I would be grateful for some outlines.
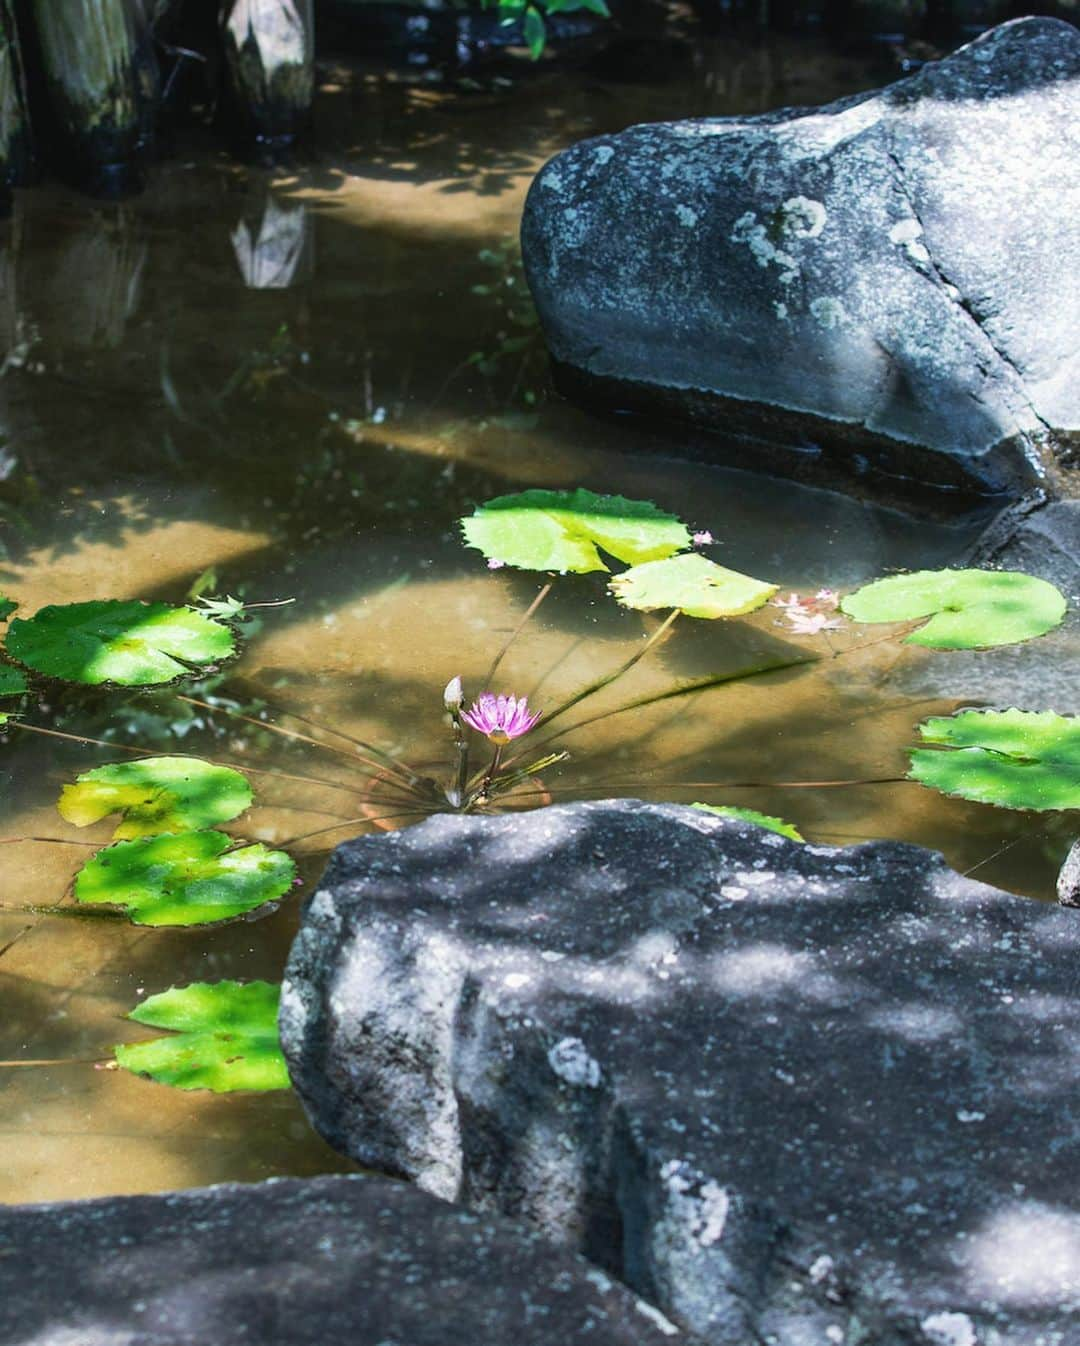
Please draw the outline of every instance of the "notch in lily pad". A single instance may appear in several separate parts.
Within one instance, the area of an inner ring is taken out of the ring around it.
[[[924,742],[938,746],[911,750],[911,778],[944,794],[1006,808],[1041,811],[1080,809],[1080,717],[1052,713],[1011,710],[967,710],[950,717],[932,717],[918,727]]]
[[[64,786],[57,808],[63,818],[79,828],[91,825],[110,815],[119,814],[123,817],[113,835],[116,840],[201,830],[231,820],[250,807],[254,796],[247,779],[239,771],[192,757],[162,756],[105,765],[80,774],[75,783]]]
[[[651,502],[598,494],[581,487],[573,491],[531,490],[488,500],[460,522],[467,544],[480,550],[490,563],[529,570],[583,573],[610,570],[600,552],[630,565],[666,558],[691,546],[691,535],[685,524]]]
[[[12,620],[5,642],[7,653],[24,665],[43,674],[81,684],[94,685],[110,682],[125,686],[145,686],[171,682],[183,674],[227,658],[235,652],[234,636],[229,627],[189,608],[130,600],[105,600],[43,607],[32,618]]]
[[[74,891],[78,903],[107,904],[122,909],[134,924],[159,927],[206,925],[250,915],[262,907],[272,912],[272,905],[289,891],[296,876],[295,864],[287,853],[269,849],[261,844],[238,845],[226,834],[214,830],[148,837],[118,842],[96,853],[76,875]]]
[[[151,996],[127,1016],[140,1024],[172,1031],[170,1036],[114,1047],[117,1065],[132,1073],[181,1090],[208,1090],[219,1093],[289,1089],[290,1083],[280,1044],[277,1022],[281,985],[260,981],[244,983],[225,981],[214,983],[195,983]]]
[[[798,842],[806,840],[794,825],[781,818],[750,809],[733,806],[717,806],[698,802],[690,806],[694,808],[718,816],[746,822]]]
[[[691,617],[713,619],[745,615],[763,606],[777,591],[778,586],[723,567],[696,552],[635,566],[614,577],[609,584],[609,588],[621,605],[638,610],[675,609]]]
[[[941,650],[978,649],[1017,643],[1045,634],[1061,623],[1067,608],[1065,597],[1050,583],[1022,572],[965,569],[915,572],[874,581],[842,599],[841,608],[853,620],[866,623],[903,622],[928,617],[927,623],[905,637],[905,643]]]

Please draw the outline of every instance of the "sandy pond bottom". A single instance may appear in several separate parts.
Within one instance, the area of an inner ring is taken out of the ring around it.
[[[525,187],[540,161],[569,139],[650,117],[743,111],[860,88],[866,72],[732,50],[716,56],[711,80],[629,90],[582,77],[497,95],[447,97],[423,86],[330,72],[321,109],[329,158],[300,176],[269,181],[203,154],[163,166],[146,198],[122,207],[94,205],[51,187],[27,195],[0,234],[5,375],[0,382],[2,583],[28,613],[46,602],[133,596],[181,600],[200,572],[214,568],[217,592],[296,602],[263,615],[212,695],[266,710],[277,725],[308,733],[284,708],[426,763],[447,756],[440,691],[455,673],[476,693],[488,662],[541,586],[542,577],[489,569],[461,544],[455,521],[478,501],[529,485],[586,487],[654,501],[715,536],[714,559],[792,590],[851,586],[894,569],[944,565],[961,555],[981,524],[976,516],[916,518],[828,492],[680,460],[681,438],[623,420],[597,420],[548,396],[543,356],[529,320],[511,238]],[[64,1063],[0,1070],[0,1201],[24,1201],[140,1191],[346,1168],[312,1133],[291,1094],[221,1098],[179,1093],[94,1066],[115,1042],[149,1035],[122,1017],[146,995],[193,980],[279,978],[302,898],[335,842],[357,832],[363,773],[341,748],[316,747],[193,709],[170,693],[51,695],[26,717],[36,724],[157,750],[193,751],[258,769],[258,807],[232,827],[237,835],[294,845],[307,884],[272,917],[208,932],[139,932],[123,923],[28,915],[22,906],[59,900],[86,851],[77,846],[32,842],[4,847],[0,886],[0,1058]],[[943,849],[954,865],[1021,893],[1048,898],[1067,836],[1052,825],[936,796],[910,783],[791,789],[771,782],[901,777],[917,721],[960,704],[943,696],[913,701],[905,686],[933,684],[933,656],[879,641],[876,630],[811,639],[789,637],[773,607],[737,623],[683,622],[601,707],[800,650],[824,656],[811,666],[613,716],[566,737],[573,757],[546,780],[555,799],[616,795],[740,804],[791,818],[813,842],[900,838]],[[507,658],[498,683],[548,706],[635,651],[658,622],[614,607],[598,577],[563,577]],[[3,748],[4,836],[38,835],[104,842],[108,827],[78,834],[54,813],[59,788],[79,771],[125,754],[11,731]]]

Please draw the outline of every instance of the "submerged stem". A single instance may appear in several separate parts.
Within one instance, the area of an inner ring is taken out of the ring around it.
[[[610,717],[673,698],[694,693],[735,681],[741,681],[809,663],[820,662],[820,656],[801,656],[729,674],[723,674],[700,680],[658,693],[653,693],[620,706],[592,715],[546,737],[538,743],[530,746],[532,751],[538,751],[549,744],[577,730]],[[511,765],[518,758],[512,758],[507,765]]]
[[[89,842],[66,838],[30,835],[17,837],[0,838],[0,845],[27,843],[65,844],[92,849],[101,849],[101,842]]]
[[[271,722],[257,719],[225,706],[217,706],[199,699],[180,695],[179,700],[214,713],[220,713],[286,738],[312,746],[345,758],[352,762],[360,762],[372,769],[381,771],[389,768],[380,760],[366,758],[363,754],[347,750],[303,734],[292,731]],[[421,779],[399,764],[394,763],[393,769],[407,780],[409,784],[418,784]]]
[[[88,1064],[98,1065],[110,1061],[109,1057],[97,1057],[93,1058],[76,1058],[9,1060],[0,1061],[0,1069],[77,1065]]]
[[[377,746],[337,728],[321,724],[287,707],[275,705],[259,691],[259,696],[274,710],[322,732],[332,734],[344,740],[370,754],[388,769],[400,775],[411,784],[415,784],[422,779],[414,774],[408,767]]]
[[[639,650],[614,671],[593,682],[561,704],[546,717],[546,723],[550,723],[583,700],[601,690],[620,678],[639,662],[661,639],[670,629],[680,614],[679,609],[674,609]]]
[[[291,847],[303,841],[340,830],[346,827],[390,821],[400,818],[435,813],[436,809],[415,807],[407,810],[372,818],[367,816],[342,820],[331,826],[318,829],[286,839],[276,844],[285,847]]]
[[[549,581],[540,590],[512,632],[496,655],[485,675],[482,690],[490,688],[496,672],[505,656],[518,636],[551,591],[554,583]]]
[[[492,759],[477,791],[468,801],[465,807],[467,808],[486,799],[493,780],[499,768],[503,751],[504,745],[496,742]]]

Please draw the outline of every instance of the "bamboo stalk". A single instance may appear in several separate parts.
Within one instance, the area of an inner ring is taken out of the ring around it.
[[[0,188],[26,184],[33,178],[33,151],[25,71],[13,0],[0,0]]]
[[[221,27],[229,79],[229,86],[241,130],[248,141],[270,152],[291,145],[301,133],[309,116],[314,95],[314,23],[313,0],[222,0]]]
[[[159,99],[159,77],[144,0],[30,0],[61,158],[59,167],[88,189],[102,195],[120,195],[141,185],[141,164],[152,141]]]

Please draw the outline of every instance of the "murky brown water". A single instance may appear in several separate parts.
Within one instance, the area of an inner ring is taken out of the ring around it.
[[[258,697],[426,762],[446,752],[440,689],[459,672],[470,691],[542,582],[537,576],[492,572],[457,539],[455,520],[489,495],[530,484],[589,487],[654,500],[717,537],[716,559],[792,589],[853,585],[893,568],[944,564],[960,554],[977,521],[922,521],[821,491],[678,461],[680,438],[622,420],[598,421],[547,396],[542,353],[530,333],[512,241],[524,192],[538,164],[567,140],[649,118],[757,110],[861,88],[872,76],[836,58],[714,44],[707,69],[668,85],[611,86],[589,75],[531,80],[515,91],[445,95],[423,85],[329,70],[320,111],[326,162],[291,178],[264,179],[203,150],[162,167],[148,196],[127,206],[99,206],[50,187],[25,195],[0,235],[0,332],[7,355],[0,387],[1,582],[28,612],[45,603],[131,595],[179,600],[200,571],[216,566],[219,591],[296,603],[266,614],[216,694],[246,701]],[[59,899],[86,850],[30,842],[5,848],[0,899],[1,1058],[72,1063],[0,1071],[0,1200],[36,1200],[315,1172],[344,1166],[311,1132],[292,1096],[189,1096],[92,1066],[115,1042],[147,1035],[121,1017],[143,996],[195,979],[279,977],[298,913],[295,899],[270,918],[209,933],[138,932],[121,923],[27,916],[19,906]],[[942,848],[957,866],[1030,895],[1048,896],[1065,833],[1002,812],[945,800],[908,783],[796,790],[748,783],[901,776],[914,722],[956,702],[911,702],[900,689],[904,668],[931,657],[877,642],[855,654],[604,720],[566,738],[574,757],[546,781],[556,799],[613,794],[742,804],[792,818],[813,841],[898,837]],[[359,788],[363,778],[342,755],[194,712],[167,693],[128,697],[86,692],[41,709],[34,722],[156,749],[170,747]],[[657,621],[615,608],[597,577],[565,577],[507,658],[499,682],[549,704],[634,651]],[[770,609],[738,624],[684,622],[604,705],[798,648],[832,653],[820,640],[791,643]],[[61,783],[116,753],[12,732],[3,750],[4,836],[69,836],[53,809]],[[334,841],[358,831],[355,792],[256,775],[261,805],[235,831],[279,843],[340,824],[294,844],[310,884]]]

